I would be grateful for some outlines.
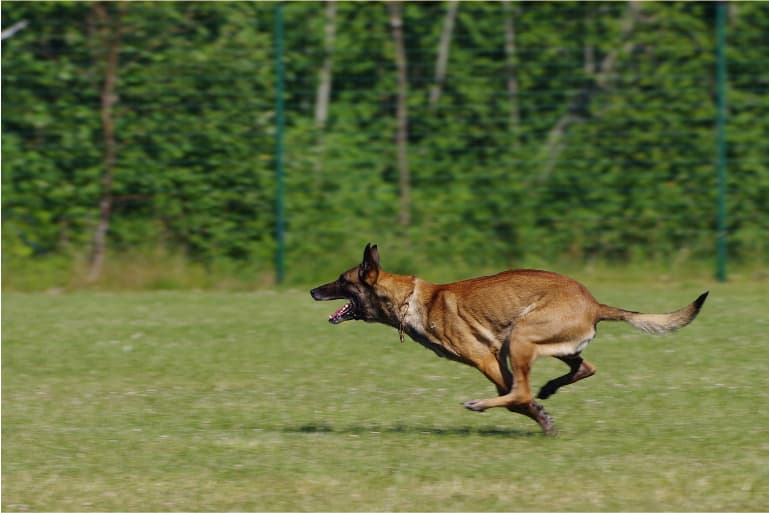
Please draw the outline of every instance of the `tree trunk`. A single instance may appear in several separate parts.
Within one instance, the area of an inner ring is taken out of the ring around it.
[[[104,49],[103,63],[104,73],[101,94],[101,119],[104,148],[104,173],[101,180],[101,196],[99,204],[99,219],[92,238],[92,247],[89,263],[88,281],[93,282],[100,277],[105,257],[107,232],[109,228],[113,202],[113,185],[117,150],[113,107],[117,101],[116,89],[118,77],[121,36],[121,19],[126,5],[122,3],[114,14],[108,13],[108,6],[100,2],[93,4],[93,12],[96,19],[98,39],[97,45]]]
[[[397,106],[396,110],[397,126],[396,142],[397,146],[397,159],[399,174],[400,204],[400,224],[407,227],[410,223],[410,179],[408,163],[408,127],[407,94],[408,85],[407,78],[407,64],[403,34],[402,8],[401,2],[387,2],[390,17],[390,21],[395,51],[395,61],[398,77],[397,84]]]
[[[506,86],[509,106],[508,129],[511,135],[513,148],[517,148],[519,144],[520,115],[518,104],[518,93],[519,89],[516,71],[516,53],[514,17],[518,14],[518,6],[514,7],[509,0],[506,0],[503,5],[504,9],[505,55],[505,59],[507,78]]]
[[[336,2],[333,0],[326,0],[325,17],[324,57],[322,66],[320,71],[317,91],[315,113],[315,124],[318,129],[324,129],[327,123],[332,82],[332,68],[335,37]]]
[[[458,7],[458,0],[449,0],[440,38],[435,69],[435,79],[430,91],[429,102],[430,107],[436,107],[442,93],[442,89],[446,74],[450,45]]]
[[[544,144],[540,153],[540,158],[544,162],[539,174],[539,180],[546,180],[553,170],[563,148],[563,139],[566,133],[571,126],[582,121],[593,94],[599,89],[607,88],[620,54],[631,52],[635,44],[629,39],[639,19],[641,6],[637,0],[630,0],[626,5],[626,9],[621,26],[621,39],[624,44],[615,45],[611,51],[607,53],[586,85],[576,94],[572,98],[564,113],[549,131]],[[593,51],[591,47],[584,52],[585,70],[595,68]]]
[[[10,27],[1,31],[0,36],[0,40],[5,40],[10,38],[14,36],[18,32],[22,30],[28,26],[28,22],[26,20],[22,20],[15,23]]]

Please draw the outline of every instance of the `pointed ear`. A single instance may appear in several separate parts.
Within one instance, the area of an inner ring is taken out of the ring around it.
[[[364,251],[363,260],[359,267],[359,279],[363,282],[369,285],[374,285],[378,279],[380,268],[379,261],[379,253],[376,245],[372,246],[369,242]]]

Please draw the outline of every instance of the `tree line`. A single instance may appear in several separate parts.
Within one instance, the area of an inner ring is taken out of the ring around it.
[[[343,261],[352,263],[366,241],[379,242],[395,269],[412,272],[441,262],[448,266],[490,266],[559,259],[629,261],[643,259],[710,258],[715,248],[716,199],[715,146],[715,3],[451,2],[326,2],[283,3],[286,125],[285,137],[287,265],[289,280],[310,280]],[[93,281],[112,254],[163,248],[205,265],[224,260],[271,273],[275,252],[275,8],[273,3],[2,2],[2,181],[3,265],[55,255],[87,259]],[[728,94],[728,240],[732,257],[766,261],[769,226],[769,66],[769,3],[731,3],[727,26]]]

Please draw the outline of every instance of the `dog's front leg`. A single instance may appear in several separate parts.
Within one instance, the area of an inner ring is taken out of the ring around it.
[[[536,355],[535,348],[524,341],[516,340],[512,337],[508,346],[508,356],[512,378],[511,386],[506,386],[507,392],[493,398],[472,400],[464,403],[465,407],[473,411],[481,412],[487,409],[497,407],[515,407],[528,404],[533,400],[529,380],[530,370]],[[479,367],[481,371],[488,375],[489,367]],[[498,363],[497,368],[504,367]]]
[[[513,386],[513,376],[501,360],[490,352],[485,358],[475,362],[475,367],[487,377],[495,386],[500,396],[509,393]],[[467,407],[469,401],[463,404]]]
[[[495,359],[496,365],[492,364],[490,360],[485,360],[478,367],[489,379],[497,385],[497,389],[500,395],[493,398],[472,400],[464,403],[464,407],[472,411],[481,412],[493,407],[505,407],[510,411],[528,416],[538,423],[543,430],[545,434],[551,435],[555,433],[555,429],[552,419],[534,399],[531,392],[529,377],[532,364],[536,357],[536,349],[531,345],[511,340],[509,345],[510,351],[508,356],[510,363],[511,371],[507,370],[499,361]]]

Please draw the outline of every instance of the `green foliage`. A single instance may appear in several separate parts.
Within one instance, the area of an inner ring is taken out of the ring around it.
[[[324,57],[325,5],[318,2],[285,3],[287,270],[294,283],[316,279],[341,258],[353,260],[367,240],[382,243],[397,270],[415,272],[438,263],[450,267],[498,267],[533,261],[668,261],[687,255],[698,260],[711,257],[715,246],[715,52],[714,3],[460,3],[450,44],[447,73],[437,105],[428,103],[446,8],[444,3],[405,3],[404,16],[409,86],[410,226],[398,225],[399,189],[394,145],[396,76],[388,14],[384,4],[337,3],[329,117],[326,127],[316,127],[313,119],[319,73]],[[108,246],[114,255],[132,251],[176,253],[203,267],[249,267],[256,274],[272,271],[274,248],[274,3],[169,2],[123,4],[115,120],[118,154]],[[105,157],[99,103],[104,70],[92,3],[3,2],[3,24],[26,20],[29,25],[2,43],[2,149],[3,269],[28,259],[50,256],[80,259],[88,250],[97,217]],[[769,7],[761,2],[729,4],[728,47],[729,236],[731,256],[766,263],[769,225],[769,99],[765,57],[768,53]],[[510,16],[515,30],[514,56],[506,53],[506,20]],[[513,72],[518,94],[510,98],[507,87]],[[119,4],[106,4],[116,17]]]

